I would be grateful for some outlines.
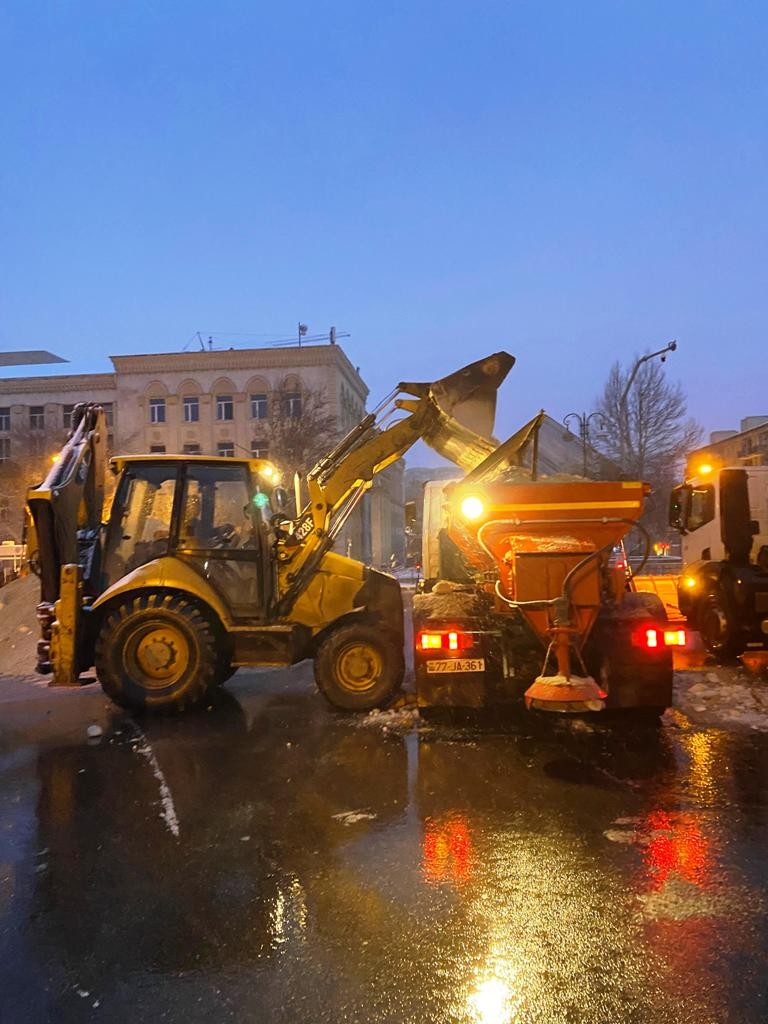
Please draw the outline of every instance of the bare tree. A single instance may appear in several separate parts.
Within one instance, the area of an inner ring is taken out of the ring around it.
[[[259,421],[261,437],[255,441],[263,441],[271,459],[282,471],[285,480],[290,481],[296,471],[304,475],[338,440],[342,433],[338,418],[331,410],[324,391],[315,389],[307,389],[300,392],[278,393],[270,404],[267,417]]]
[[[687,412],[687,400],[681,386],[667,381],[661,362],[649,361],[640,368],[628,392],[627,385],[632,370],[616,362],[612,367],[595,409],[603,416],[603,429],[594,444],[625,477],[647,481],[654,488],[643,520],[656,536],[666,530],[666,508],[669,491],[681,474],[686,455],[701,443],[702,428]]]
[[[27,422],[22,425],[15,425],[11,440],[10,457],[0,464],[0,539],[13,539],[19,541],[22,535],[27,488],[41,484],[51,466],[51,460],[66,440],[67,431],[62,428],[33,429]]]

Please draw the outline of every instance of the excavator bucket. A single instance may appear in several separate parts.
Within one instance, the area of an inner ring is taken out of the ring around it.
[[[423,440],[436,451],[468,472],[486,460],[498,446],[492,438],[498,389],[514,364],[515,358],[503,350],[483,359],[476,361],[445,377],[430,383],[400,382],[398,391],[423,399],[427,398],[432,413],[431,422],[422,433]],[[410,403],[403,401],[401,407],[408,408]]]

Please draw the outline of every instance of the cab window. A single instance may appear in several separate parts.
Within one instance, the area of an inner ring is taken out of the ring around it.
[[[175,465],[143,465],[139,463],[126,470],[113,505],[105,555],[105,572],[107,585],[134,569],[167,553],[169,549],[172,513],[177,473]]]
[[[179,535],[179,547],[184,548],[221,549],[236,549],[250,546],[253,536],[253,521],[251,517],[250,484],[247,467],[242,465],[195,465],[187,467]]]

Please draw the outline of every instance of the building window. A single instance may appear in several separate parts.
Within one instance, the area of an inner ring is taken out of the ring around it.
[[[162,454],[166,452],[166,446],[162,444],[159,444],[150,446],[150,454]]]
[[[0,522],[8,523],[10,519],[10,503],[8,497],[2,497],[0,500]]]
[[[269,452],[268,443],[263,440],[253,440],[251,443],[251,453],[253,458],[268,459],[269,457]]]
[[[151,398],[149,401],[149,418],[151,423],[159,424],[166,422],[166,407],[164,398]]]
[[[230,395],[219,395],[216,399],[216,418],[220,421],[230,421],[234,419],[234,408],[233,397]]]
[[[62,406],[62,424],[65,430],[72,430],[72,419],[74,407],[74,404],[66,404]]]
[[[10,460],[11,452],[11,443],[9,438],[0,438],[0,463],[4,463]]]
[[[10,424],[11,414],[10,407],[0,407],[0,431],[5,432],[10,431]]]
[[[101,404],[105,414],[106,422],[108,427],[114,427],[114,404],[110,402],[106,402]]]
[[[268,416],[268,396],[265,394],[250,394],[250,414],[252,419],[266,419]]]
[[[283,409],[284,415],[290,418],[299,418],[302,413],[302,397],[300,391],[290,391],[283,394]]]
[[[185,396],[183,399],[183,414],[184,422],[199,422],[199,398],[196,396]]]
[[[29,406],[29,421],[30,429],[37,430],[42,430],[45,426],[44,406]]]
[[[196,443],[188,443],[183,446],[183,453],[189,455],[199,455],[201,451],[200,445]]]
[[[234,457],[234,443],[231,441],[220,441],[217,445],[217,455],[225,457]]]

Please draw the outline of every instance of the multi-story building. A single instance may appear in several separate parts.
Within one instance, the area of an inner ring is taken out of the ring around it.
[[[709,444],[698,449],[689,455],[687,461],[688,473],[693,474],[698,465],[711,459],[716,459],[718,464],[727,466],[750,465],[768,465],[768,416],[752,415],[741,420],[739,430],[721,430],[710,433]]]
[[[363,417],[368,389],[358,371],[338,344],[271,348],[219,350],[112,356],[112,373],[53,375],[0,379],[0,536],[18,540],[25,487],[43,476],[70,428],[73,406],[91,400],[105,405],[109,427],[109,450],[126,453],[181,453],[231,456],[243,454],[280,459],[280,440],[284,441],[287,425],[297,434],[343,434]],[[387,473],[388,485],[379,484],[360,515],[352,518],[340,545],[356,557],[384,564],[402,545],[402,515],[393,514],[393,508],[402,506],[402,472],[399,468]]]

